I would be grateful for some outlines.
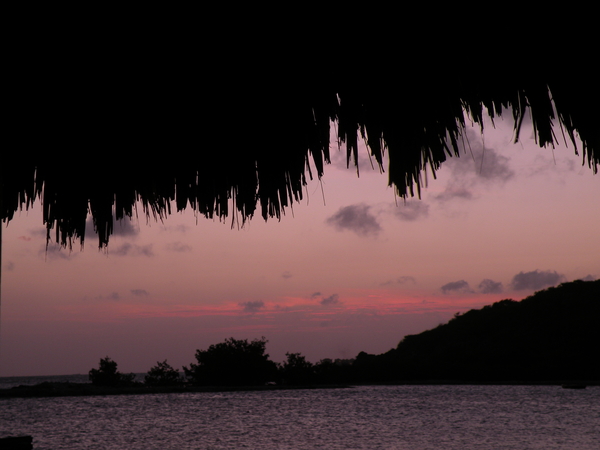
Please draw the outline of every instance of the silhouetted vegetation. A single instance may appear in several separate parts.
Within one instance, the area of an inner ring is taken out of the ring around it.
[[[299,353],[286,353],[287,359],[280,368],[280,374],[283,384],[300,385],[304,385],[314,383],[315,373],[313,364],[306,360],[304,356]]]
[[[366,381],[449,380],[454,381],[461,380],[487,382],[500,381],[579,380],[600,380],[600,359],[597,352],[600,347],[600,328],[597,324],[600,316],[600,280],[589,282],[578,280],[541,291],[519,302],[507,299],[464,314],[458,314],[447,323],[417,335],[406,336],[397,347],[382,355],[359,354],[355,363],[357,380]]]
[[[231,386],[248,385],[262,385],[277,378],[277,365],[269,359],[269,355],[265,351],[267,341],[264,337],[252,341],[244,340],[226,339],[225,342],[210,346],[207,350],[197,350],[195,356],[198,364],[191,363],[189,368],[184,366],[183,369],[186,377],[190,383],[197,385],[227,385]]]
[[[314,377],[316,384],[346,384],[350,383],[354,380],[353,371],[353,367],[354,359],[340,359],[332,360],[328,358],[321,360],[314,365]]]
[[[182,375],[165,360],[162,362],[157,362],[157,365],[150,369],[144,379],[144,383],[149,386],[176,386],[182,384],[183,380]]]
[[[457,313],[449,322],[416,335],[405,336],[396,347],[380,355],[361,352],[353,359],[324,359],[312,365],[301,353],[286,353],[286,362],[275,364],[265,352],[267,341],[264,337],[252,341],[230,338],[205,350],[196,350],[196,362],[184,368],[185,378],[165,360],[148,370],[144,385],[134,381],[134,374],[123,374],[117,371],[117,363],[108,357],[101,359],[99,368],[90,370],[89,377],[92,384],[62,383],[42,383],[33,387],[23,386],[0,391],[0,397],[23,396],[93,395],[199,391],[209,389],[269,389],[271,384],[277,384],[276,389],[287,389],[295,387],[382,383],[492,383],[497,382],[562,384],[568,387],[581,387],[587,384],[600,384],[600,328],[597,323],[600,316],[600,280],[586,282],[579,280],[541,291],[519,302],[508,299],[462,314]]]
[[[128,374],[124,374],[117,371],[117,363],[108,357],[106,357],[101,359],[99,365],[99,369],[91,369],[89,372],[89,378],[92,384],[98,386],[114,387],[117,386],[130,386],[135,384],[135,374],[132,373]]]
[[[508,299],[462,314],[458,313],[447,323],[417,335],[405,336],[397,347],[378,355],[361,352],[353,360],[339,360],[323,359],[314,365],[299,353],[286,353],[286,361],[279,365],[270,361],[265,353],[266,340],[240,341],[230,338],[224,342],[196,352],[197,363],[184,368],[187,379],[195,385],[257,385],[276,380],[279,384],[290,385],[409,382],[423,382],[429,380],[445,380],[451,382],[539,381],[600,380],[600,359],[597,354],[600,343],[600,328],[596,325],[600,314],[600,280],[589,282],[578,280],[541,291],[519,302]]]

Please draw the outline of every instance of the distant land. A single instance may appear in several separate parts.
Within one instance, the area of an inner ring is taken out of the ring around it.
[[[447,323],[419,334],[404,337],[397,347],[381,355],[359,354],[354,362],[355,377],[363,381],[412,381],[437,380],[482,382],[526,382],[586,380],[600,382],[600,280],[592,281],[577,280],[541,291],[520,301],[506,299],[480,309],[457,315]]]
[[[0,397],[127,394],[220,390],[343,387],[355,384],[571,384],[575,386],[600,385],[600,280],[587,281],[578,280],[540,291],[520,301],[508,299],[462,314],[458,313],[449,322],[418,334],[405,336],[396,347],[383,354],[375,355],[362,352],[354,359],[338,360],[324,359],[312,365],[300,354],[287,354],[289,360],[282,364],[272,363],[264,352],[265,338],[250,342],[231,339],[196,353],[203,357],[203,363],[185,368],[185,378],[165,362],[152,369],[159,378],[152,384],[148,375],[144,383],[133,381],[134,374],[119,374],[116,363],[108,358],[100,361],[110,365],[115,380],[128,379],[128,383],[45,383],[0,390]],[[254,379],[248,375],[257,369],[257,360],[265,365],[265,373]],[[93,368],[90,373],[101,373]],[[238,353],[232,359],[234,348]],[[236,382],[225,382],[231,378]]]

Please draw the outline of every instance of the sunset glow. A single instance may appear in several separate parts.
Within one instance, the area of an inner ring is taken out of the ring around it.
[[[326,358],[354,358],[359,352],[382,353],[397,345],[404,335],[418,333],[448,320],[456,313],[508,298],[519,300],[543,288],[576,279],[597,279],[600,275],[600,180],[570,147],[539,149],[531,138],[513,145],[510,125],[499,122],[495,130],[489,125],[483,138],[474,129],[468,133],[470,149],[464,157],[447,161],[434,179],[431,172],[421,198],[398,199],[387,185],[387,176],[371,168],[363,148],[360,175],[345,166],[345,155],[336,153],[321,182],[314,180],[307,185],[305,199],[288,211],[281,221],[255,218],[242,227],[198,217],[191,211],[174,214],[162,223],[139,217],[118,226],[106,252],[97,250],[94,236],[86,236],[85,248],[61,249],[50,243],[47,250],[39,203],[20,213],[3,231],[2,286],[2,316],[0,350],[0,376],[85,373],[107,354],[126,372],[143,372],[166,358],[175,368],[191,363],[196,348],[204,348],[230,337],[241,339],[268,338],[267,349],[274,361],[282,361],[286,352],[300,352],[313,362]]]

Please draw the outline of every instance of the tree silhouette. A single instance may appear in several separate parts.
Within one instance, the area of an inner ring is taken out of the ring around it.
[[[189,367],[183,366],[185,376],[192,384],[203,385],[261,385],[276,378],[277,372],[277,365],[269,359],[269,355],[265,353],[266,340],[263,336],[260,340],[256,339],[250,342],[246,340],[237,340],[233,338],[226,339],[223,343],[212,345],[206,350],[196,350],[195,356],[197,364],[192,363]]]
[[[93,385],[100,386],[126,386],[134,383],[135,374],[132,373],[128,374],[124,374],[117,371],[117,363],[107,356],[101,359],[100,358],[99,369],[91,369],[89,372],[89,378]]]
[[[151,386],[174,386],[182,383],[182,378],[179,372],[167,363],[166,359],[162,362],[157,362],[157,365],[150,369],[145,377],[144,384]]]
[[[306,358],[299,353],[286,353],[287,360],[284,363],[281,368],[281,374],[285,384],[308,384],[313,382],[314,378],[314,367],[312,363],[306,360]]]

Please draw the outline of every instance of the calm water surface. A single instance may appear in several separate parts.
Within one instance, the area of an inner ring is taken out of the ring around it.
[[[600,446],[600,387],[589,387],[584,390],[569,390],[553,386],[369,386],[344,389],[211,393],[202,393],[24,399],[0,399],[0,434],[29,434],[33,436],[35,449],[314,449],[462,449],[509,449],[520,450],[533,449],[598,450]]]

